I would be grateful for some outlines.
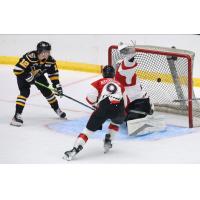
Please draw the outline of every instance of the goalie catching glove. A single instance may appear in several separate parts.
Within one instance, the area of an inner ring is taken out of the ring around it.
[[[56,84],[54,87],[55,94],[61,97],[63,96],[63,92],[61,84]]]

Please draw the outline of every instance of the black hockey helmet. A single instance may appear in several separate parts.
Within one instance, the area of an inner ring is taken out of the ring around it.
[[[38,43],[37,46],[37,52],[39,53],[43,51],[50,51],[51,50],[51,46],[48,42],[42,41]]]
[[[102,74],[104,78],[114,78],[115,74],[115,70],[113,66],[109,65],[105,65],[107,66],[104,66],[102,70]]]

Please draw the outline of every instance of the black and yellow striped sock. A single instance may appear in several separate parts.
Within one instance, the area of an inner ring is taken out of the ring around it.
[[[57,110],[58,108],[58,102],[54,94],[52,94],[48,97],[46,97],[46,98],[50,105],[54,110]]]
[[[21,95],[19,95],[18,97],[17,95],[16,106],[16,113],[17,113],[21,114],[24,108],[26,101],[27,98]]]

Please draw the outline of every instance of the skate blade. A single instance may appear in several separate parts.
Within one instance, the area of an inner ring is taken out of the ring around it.
[[[57,119],[65,121],[69,121],[69,119],[67,118],[60,118],[60,117]]]
[[[23,125],[21,123],[13,122],[11,122],[10,125],[13,126],[17,127],[21,127]]]
[[[108,153],[110,149],[111,148],[104,148],[104,154]]]
[[[67,161],[71,161],[72,159],[72,157],[67,157],[69,156],[64,155],[62,158]]]

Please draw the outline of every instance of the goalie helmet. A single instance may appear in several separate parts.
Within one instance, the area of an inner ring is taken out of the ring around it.
[[[50,51],[51,50],[51,46],[48,42],[42,41],[38,43],[37,46],[37,52],[39,53],[43,51]]]
[[[126,56],[127,55],[131,55],[135,56],[136,52],[135,47],[136,43],[134,43],[131,39],[131,42],[129,44],[127,43],[120,42],[118,46],[118,49],[119,53]]]
[[[102,74],[104,78],[114,78],[115,74],[115,70],[113,66],[109,65],[107,65],[103,67]]]

